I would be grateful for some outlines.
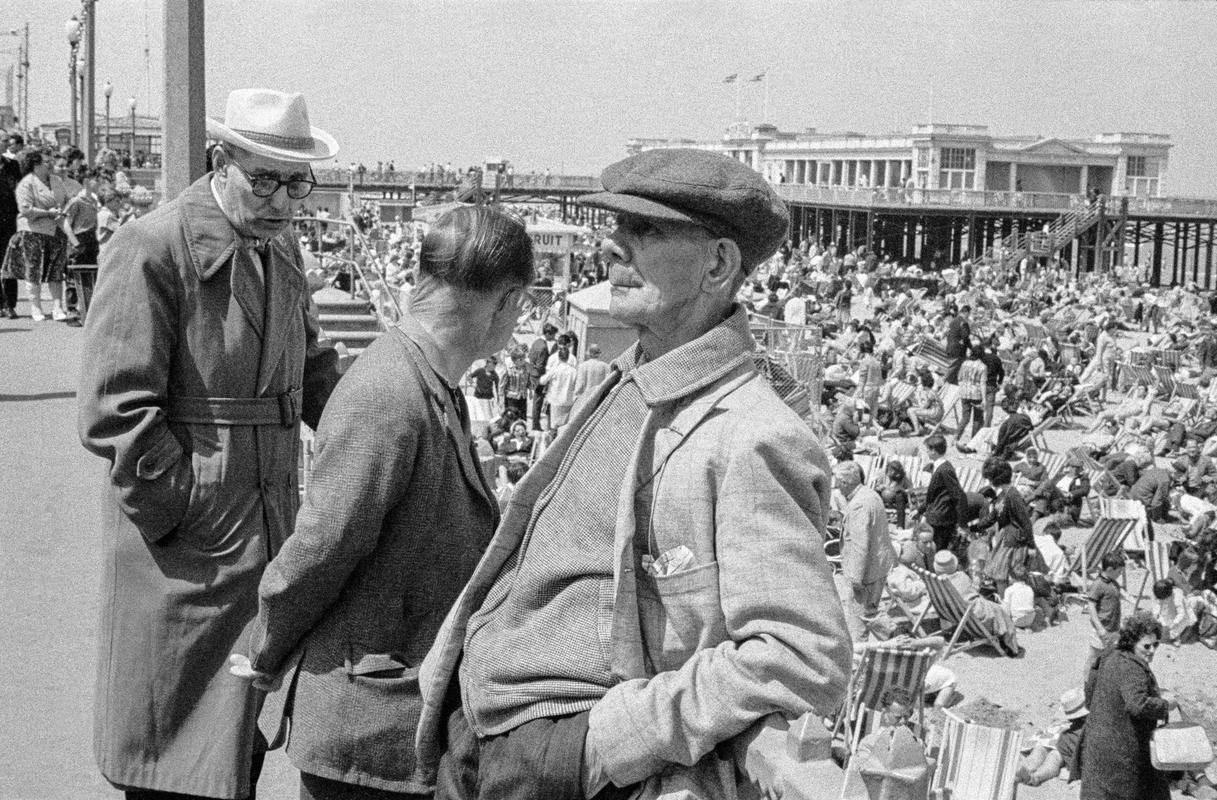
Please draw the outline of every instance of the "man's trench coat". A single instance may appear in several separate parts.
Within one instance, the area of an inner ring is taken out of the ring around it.
[[[227,655],[246,650],[247,629],[256,612],[259,577],[293,527],[298,502],[297,457],[299,419],[314,427],[338,377],[335,351],[318,345],[300,253],[288,232],[271,241],[264,259],[265,286],[253,261],[214,199],[207,175],[162,208],[119,229],[105,251],[84,334],[78,427],[84,447],[109,462],[101,506],[102,594],[94,726],[95,755],[104,776],[115,785],[225,798],[246,797],[260,693],[226,671]]]

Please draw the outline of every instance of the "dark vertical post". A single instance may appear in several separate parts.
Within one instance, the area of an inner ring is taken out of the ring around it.
[[[875,213],[873,209],[867,210],[866,221],[866,246],[869,252],[874,248],[875,220]]]
[[[1201,249],[1203,237],[1202,222],[1198,221],[1195,224],[1195,250],[1193,260],[1193,279],[1198,285],[1200,282]]]
[[[165,199],[172,199],[206,172],[204,4],[202,0],[177,0],[164,4],[164,73],[165,87],[162,117],[162,182]]]
[[[82,78],[82,131],[81,148],[85,156],[85,164],[91,166],[94,162],[94,156],[96,148],[95,113],[95,30],[97,25],[95,0],[83,0],[85,22],[84,42],[85,69]]]
[[[1161,285],[1162,251],[1164,236],[1164,223],[1158,222],[1154,226],[1150,284],[1155,287]]]
[[[1171,283],[1174,284],[1179,281],[1180,263],[1180,224],[1176,222],[1172,224],[1172,262]]]
[[[1209,232],[1206,249],[1205,266],[1205,280],[1204,285],[1205,289],[1212,289],[1212,272],[1214,239],[1214,222],[1209,222]]]

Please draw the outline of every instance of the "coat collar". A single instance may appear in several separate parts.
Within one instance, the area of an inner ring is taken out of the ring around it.
[[[745,365],[751,365],[755,344],[750,332],[746,312],[737,304],[730,315],[722,322],[698,338],[652,361],[639,364],[639,347],[638,342],[624,352],[613,364],[623,372],[631,372],[648,407],[680,399],[695,393],[715,383]],[[754,364],[749,370],[755,371]]]

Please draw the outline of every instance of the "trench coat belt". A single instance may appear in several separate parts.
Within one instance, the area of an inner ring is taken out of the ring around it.
[[[302,389],[293,389],[276,396],[257,398],[230,398],[175,396],[170,398],[167,405],[167,415],[170,422],[233,426],[253,426],[280,425],[286,428],[293,427],[300,418],[303,394]]]

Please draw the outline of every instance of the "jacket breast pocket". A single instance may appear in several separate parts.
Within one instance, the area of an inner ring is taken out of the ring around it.
[[[645,649],[657,672],[676,670],[699,650],[715,646],[728,637],[720,600],[718,567],[716,561],[666,576],[655,576],[640,572],[637,582],[637,591],[640,621]]]

